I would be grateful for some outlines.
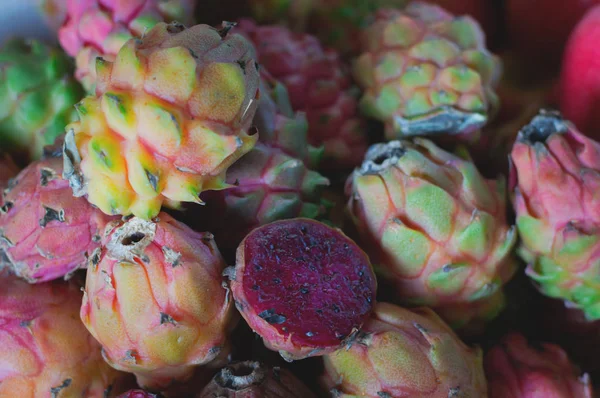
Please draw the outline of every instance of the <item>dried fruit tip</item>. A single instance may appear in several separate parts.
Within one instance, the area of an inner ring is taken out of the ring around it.
[[[542,109],[537,116],[534,117],[530,123],[521,129],[518,136],[518,140],[525,143],[534,144],[539,142],[544,143],[552,134],[562,134],[568,131],[569,128],[565,120],[559,111]]]

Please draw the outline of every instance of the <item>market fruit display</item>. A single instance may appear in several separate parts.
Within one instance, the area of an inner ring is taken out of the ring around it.
[[[219,371],[211,381],[201,392],[197,398],[211,398],[215,397],[230,398],[315,398],[316,396],[291,373],[285,369],[277,367],[272,367],[253,361],[245,361],[228,365]]]
[[[97,56],[111,62],[116,58],[120,49],[129,39],[141,36],[159,22],[177,22],[186,24],[190,22],[194,4],[194,0],[49,0],[48,4],[59,2],[66,6],[66,14],[58,33],[59,42],[65,51],[76,60],[77,68],[75,76],[83,85],[88,92],[92,93],[96,85],[96,72]],[[50,10],[55,10],[58,6],[53,6]]]
[[[199,195],[204,190],[224,188],[226,169],[254,146],[257,138],[248,131],[256,109],[259,87],[259,75],[249,42],[241,36],[229,32],[233,25],[225,24],[220,30],[203,24],[186,29],[183,25],[159,23],[140,39],[130,39],[119,51],[114,62],[99,61],[96,94],[84,98],[76,107],[80,120],[67,126],[65,142],[65,178],[69,179],[75,196],[86,196],[89,201],[107,214],[133,215],[146,219],[156,217],[165,201],[175,207],[180,202],[200,202]]]
[[[413,2],[403,9],[380,9],[375,13],[373,22],[362,31],[360,55],[354,60],[354,75],[363,92],[360,104],[363,113],[385,123],[386,138],[390,140],[406,137],[450,135],[455,140],[473,141],[477,138],[479,131],[494,115],[499,104],[494,88],[501,74],[501,65],[497,57],[486,49],[484,35],[476,21],[469,17],[456,17],[439,7],[421,2]]]
[[[353,344],[347,349],[342,349],[325,357],[325,371],[323,381],[327,388],[337,391],[337,396],[348,397],[354,396],[376,398],[388,396],[393,397],[428,397],[443,398],[456,396],[483,397],[488,393],[483,368],[483,359],[481,350],[468,348],[434,312],[426,308],[409,310],[386,303],[377,303],[373,314]]]
[[[13,38],[0,48],[0,140],[2,151],[9,151],[20,158],[28,160],[37,160],[42,156],[44,146],[53,144],[56,138],[63,134],[66,125],[76,120],[77,115],[73,106],[81,97],[84,91],[72,75],[73,66],[68,57],[57,48],[33,39]]]
[[[589,398],[594,397],[589,377],[581,372],[569,359],[567,355],[559,346],[543,343],[530,345],[522,335],[516,334],[510,334],[503,338],[501,343],[493,348],[487,353],[484,361],[486,374],[488,378],[489,398],[533,398],[537,397],[558,398],[566,397],[581,398]]]
[[[253,330],[262,337],[267,347],[278,352],[288,361],[326,354],[340,348],[353,339],[369,315],[375,302],[376,282],[368,257],[355,243],[340,231],[314,220],[304,219],[293,219],[271,223],[255,229],[247,235],[238,248],[235,269],[228,271],[232,292],[237,308]]]
[[[193,366],[206,364],[227,354],[229,347],[227,336],[235,321],[230,293],[223,285],[222,273],[225,265],[210,233],[197,233],[163,212],[152,222],[135,217],[108,225],[103,235],[103,246],[91,253],[80,317],[92,335],[102,344],[105,360],[116,369],[135,373],[141,385],[153,388],[166,388],[173,380],[190,378],[193,373]]]
[[[399,299],[405,304],[444,307],[477,303],[499,292],[516,271],[517,265],[511,253],[517,241],[516,228],[508,223],[505,212],[506,200],[506,185],[504,180],[485,180],[473,163],[443,150],[429,140],[416,138],[412,141],[394,141],[384,144],[375,144],[369,150],[361,167],[356,169],[347,181],[348,209],[380,276],[392,283]]]
[[[531,122],[520,131],[511,153],[511,188],[521,243],[519,253],[527,263],[527,275],[535,281],[542,293],[551,297],[563,299],[582,309],[589,321],[600,319],[600,287],[596,277],[599,264],[594,257],[600,244],[598,232],[599,219],[600,159],[600,144],[580,133],[573,124],[566,120],[557,112],[541,111]]]
[[[75,284],[65,283],[52,283],[31,285],[3,271],[0,277],[0,340],[2,344],[0,355],[0,397],[39,398],[69,397],[84,396],[94,398],[103,398],[112,391],[117,391],[120,380],[124,375],[114,370],[102,359],[101,346],[87,331],[78,316],[81,299],[81,293]]]
[[[27,2],[12,2],[0,12],[0,269],[0,397],[22,398],[591,398],[600,394],[600,141],[597,97],[600,79],[598,0],[573,0],[562,12],[557,0],[426,0],[38,0],[35,9]]]
[[[87,267],[88,258],[94,250],[100,247],[100,241],[105,225],[112,219],[93,206],[83,198],[74,197],[68,181],[62,178],[63,158],[51,153],[43,159],[31,163],[14,178],[3,193],[3,205],[0,209],[0,267],[8,266],[19,276],[31,283],[38,283],[60,278],[68,279],[76,270]]]
[[[308,140],[311,145],[324,147],[326,164],[335,168],[356,166],[367,149],[366,128],[364,121],[358,113],[356,91],[352,85],[349,70],[334,50],[323,47],[316,37],[307,34],[295,33],[281,26],[257,26],[252,20],[242,20],[239,24],[240,31],[252,41],[257,53],[257,60],[276,79],[282,82],[288,88],[292,109],[305,112],[308,123]]]

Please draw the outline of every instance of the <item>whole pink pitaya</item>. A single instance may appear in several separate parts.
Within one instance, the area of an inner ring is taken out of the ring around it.
[[[82,321],[95,338],[102,344],[105,360],[116,369],[135,373],[141,387],[160,390],[169,387],[171,383],[192,377],[195,365],[202,365],[227,355],[228,347],[227,333],[234,324],[230,295],[223,283],[222,273],[225,265],[210,233],[196,233],[164,212],[151,222],[136,217],[107,225],[102,241],[102,247],[95,250],[90,257],[81,314]]]
[[[7,274],[4,270],[0,278],[0,340],[2,344],[0,351],[0,396],[8,398],[54,398],[73,397],[102,398],[118,392],[117,383],[122,380],[123,375],[113,369],[102,359],[101,348],[97,341],[89,334],[78,318],[81,295],[79,288],[72,283],[54,282],[32,285]]]
[[[266,346],[275,351],[288,361],[330,353],[342,347],[353,339],[362,325],[368,318],[375,302],[376,280],[368,256],[349,238],[340,231],[314,220],[299,218],[274,222],[255,229],[247,235],[238,248],[235,269],[231,268],[225,271],[231,280],[231,287],[237,308],[253,330],[261,336]]]
[[[521,239],[520,255],[528,263],[527,274],[537,285],[541,292],[548,296],[568,301],[583,310],[588,320],[600,320],[600,262],[598,258],[600,251],[600,144],[579,132],[573,124],[566,120],[557,112],[543,110],[526,126],[521,129],[511,152],[511,187],[518,231]]]
[[[74,197],[68,181],[62,178],[63,163],[62,158],[49,153],[46,158],[32,163],[17,175],[5,191],[3,196],[4,204],[0,211],[0,263],[13,268],[17,275],[32,283],[37,283],[59,278],[68,278],[77,269],[86,267],[87,258],[100,244],[100,234],[106,223],[112,219],[90,204],[83,198]]]
[[[314,394],[289,371],[279,367],[272,367],[253,361],[246,361],[231,364],[221,369],[196,398],[315,398]]]
[[[485,357],[484,363],[489,389],[489,398],[593,398],[591,383],[588,376],[582,373],[572,364],[564,351],[558,346],[551,344],[528,345],[527,341],[521,334],[510,334],[503,339],[501,344],[492,348]]]
[[[158,22],[168,22],[177,21],[183,23],[190,23],[193,15],[194,0],[65,0],[67,14],[63,24],[57,33],[61,45],[68,54],[76,58],[77,68],[75,75],[87,91],[93,91],[96,83],[96,58],[101,57],[108,61],[113,61],[119,50],[129,38],[141,36]]]
[[[358,164],[367,148],[366,127],[363,119],[358,115],[357,104],[357,93],[353,87],[349,73],[335,51],[323,48],[317,38],[308,34],[294,33],[282,26],[257,26],[253,21],[245,19],[240,21],[239,28],[255,45],[259,62],[277,79],[287,87],[293,109],[305,112],[309,125],[308,138],[311,145],[318,146],[324,145],[325,149],[326,165],[330,167],[350,167]]]

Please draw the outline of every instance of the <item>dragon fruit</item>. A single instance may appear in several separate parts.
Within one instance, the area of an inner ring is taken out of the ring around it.
[[[133,215],[149,220],[157,215],[164,201],[175,207],[181,202],[198,202],[201,191],[226,187],[224,179],[227,168],[254,146],[257,138],[247,133],[254,116],[259,88],[259,75],[250,43],[240,35],[228,33],[232,26],[226,23],[220,31],[204,24],[185,29],[182,25],[159,23],[141,39],[131,39],[121,49],[114,62],[99,59],[97,95],[87,97],[77,105],[80,121],[68,126],[65,141],[65,178],[69,179],[75,196],[87,195],[88,200],[107,214]]]
[[[543,110],[526,126],[519,133],[511,154],[511,188],[517,219],[517,225],[522,244],[519,253],[528,264],[527,275],[534,280],[542,293],[551,297],[563,299],[582,309],[588,320],[600,320],[600,282],[597,277],[600,265],[596,258],[600,244],[600,144],[577,131],[574,125],[567,121],[557,112]]]
[[[325,147],[325,159],[324,166],[339,168],[354,166],[359,163],[367,147],[364,122],[357,113],[357,101],[350,77],[339,57],[333,50],[323,48],[316,38],[306,34],[294,33],[282,26],[258,26],[250,20],[245,19],[239,22],[240,31],[246,35],[255,45],[258,60],[275,78],[283,83],[288,89],[291,103],[294,110],[305,112],[309,124],[308,139],[311,145]]]
[[[486,355],[484,363],[489,386],[490,398],[593,398],[591,383],[587,375],[582,373],[572,364],[564,351],[558,346],[551,344],[544,344],[528,345],[527,341],[522,335],[514,333],[505,336],[501,344],[492,348]]]
[[[351,341],[370,314],[375,301],[376,281],[367,255],[350,239],[341,232],[317,221],[300,218],[274,222],[258,228],[249,233],[238,248],[236,266],[227,269],[236,306],[252,329],[263,338],[264,343],[269,349],[279,352],[284,359],[290,361],[332,352]]]
[[[201,198],[207,205],[194,207],[191,212],[200,225],[213,233],[220,249],[225,252],[234,251],[245,236],[254,228],[277,220],[298,217],[316,218],[323,215],[327,209],[326,203],[321,202],[321,192],[330,182],[312,169],[318,165],[322,151],[312,147],[306,142],[307,122],[303,114],[299,113],[294,114],[291,109],[285,87],[263,72],[260,103],[253,123],[259,132],[259,141],[250,153],[245,155],[228,169],[226,182],[232,187],[218,191],[209,191],[202,194]]]
[[[96,58],[101,57],[107,61],[113,62],[121,47],[131,38],[140,37],[159,22],[171,22],[176,21],[186,24],[190,23],[194,5],[194,0],[66,0],[66,10],[67,14],[63,24],[58,32],[59,41],[64,50],[70,55],[76,58],[77,68],[75,76],[91,94],[95,89],[96,79]]]
[[[0,210],[0,264],[13,268],[17,275],[32,283],[44,282],[58,278],[69,278],[77,269],[86,267],[88,256],[100,246],[100,235],[104,227],[112,218],[92,206],[83,198],[73,197],[68,181],[61,178],[62,170],[62,158],[49,153],[45,158],[30,164],[11,181],[3,196],[4,205]]]
[[[2,346],[0,353],[0,397],[35,398],[81,397],[98,398],[108,397],[111,392],[118,393],[118,386],[123,379],[122,375],[108,366],[102,359],[101,347],[87,331],[78,319],[78,313],[81,300],[81,292],[74,284],[53,282],[35,285],[31,285],[3,272],[0,279],[0,339]]]
[[[279,367],[272,367],[253,361],[246,361],[231,364],[223,368],[202,391],[196,398],[211,398],[215,397],[226,398],[312,398],[317,397],[289,371]]]
[[[364,92],[360,102],[361,109],[364,114],[385,123],[385,133],[388,140],[414,136],[444,137],[471,142],[478,140],[480,130],[494,115],[498,106],[498,99],[494,89],[501,75],[501,60],[486,49],[484,35],[476,21],[467,16],[456,17],[437,6],[419,2],[411,2],[404,10],[390,9],[381,9],[376,12],[373,21],[363,32],[361,54],[354,62],[354,75]]]
[[[103,346],[105,360],[116,369],[135,373],[141,387],[160,389],[168,388],[173,380],[180,381],[192,377],[195,365],[205,364],[228,354],[227,332],[235,325],[229,292],[224,287],[221,274],[225,265],[210,233],[198,233],[162,212],[155,221],[146,221],[136,217],[107,225],[101,246],[90,257],[81,314],[81,319],[90,332]]]
[[[397,296],[404,304],[443,307],[445,313],[455,306],[463,311],[465,304],[476,306],[498,292],[516,271],[516,264],[511,253],[517,238],[515,228],[507,224],[505,212],[505,183],[503,179],[487,180],[482,177],[472,162],[460,158],[439,148],[429,140],[416,138],[413,142],[399,141],[373,145],[369,150],[361,167],[355,170],[347,182],[346,192],[349,197],[348,208],[353,220],[367,247],[380,275],[395,287]],[[491,306],[494,313],[498,312],[497,307]]]
[[[44,146],[53,144],[56,138],[63,134],[65,126],[76,119],[76,113],[73,106],[84,94],[78,82],[71,77],[72,66],[68,57],[59,49],[35,40],[13,39],[4,44],[0,50],[0,144],[3,150],[23,158],[35,160],[41,157]]]
[[[487,397],[486,382],[483,367],[483,357],[480,349],[467,347],[454,333],[434,312],[427,308],[409,310],[386,303],[378,303],[371,318],[348,348],[339,350],[324,357],[325,371],[323,382],[335,397],[358,397],[379,398],[386,397],[437,398],[460,397]]]

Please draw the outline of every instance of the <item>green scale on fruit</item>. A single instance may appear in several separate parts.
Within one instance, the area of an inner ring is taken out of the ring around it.
[[[73,105],[83,97],[83,90],[72,75],[73,66],[68,56],[58,49],[35,40],[14,39],[6,43],[0,51],[0,143],[2,150],[33,161],[41,157],[44,146],[53,144],[56,138],[64,133],[65,126],[76,119],[76,113]]]

